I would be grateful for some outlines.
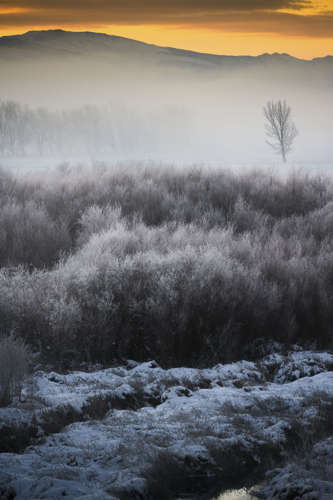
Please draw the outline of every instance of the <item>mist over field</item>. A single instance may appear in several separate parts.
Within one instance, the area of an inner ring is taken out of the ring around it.
[[[286,99],[292,110],[292,116],[300,132],[290,157],[291,161],[302,162],[329,163],[332,157],[331,118],[333,111],[333,57],[308,61],[299,60],[284,54],[267,54],[257,57],[237,57],[215,56],[153,46],[131,40],[99,34],[50,31],[46,32],[32,32],[25,35],[0,39],[0,53],[1,73],[0,89],[1,101],[14,100],[35,110],[41,107],[58,116],[43,116],[39,111],[39,123],[44,135],[50,136],[48,145],[43,149],[27,144],[26,153],[37,155],[90,158],[145,159],[191,162],[246,162],[262,164],[279,161],[265,141],[262,109],[268,100]]]
[[[266,54],[256,57],[225,57],[154,46],[114,36],[56,30],[0,38],[0,499],[155,500],[297,499],[326,500],[333,499],[333,162],[332,120],[333,112],[333,56],[305,61],[282,54]]]

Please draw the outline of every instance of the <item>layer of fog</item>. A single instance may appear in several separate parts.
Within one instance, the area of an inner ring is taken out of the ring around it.
[[[108,116],[101,131],[88,114],[76,123],[75,127],[65,133],[67,143],[72,143],[73,147],[41,154],[63,158],[78,157],[90,159],[144,159],[193,162],[247,162],[260,164],[273,163],[279,160],[265,141],[263,107],[268,100],[286,99],[292,110],[292,117],[299,131],[289,158],[291,162],[330,163],[333,152],[331,121],[333,106],[331,77],[331,62],[312,64],[291,61],[282,57],[276,61],[273,55],[267,62],[265,58],[250,63],[239,60],[235,68],[230,66],[217,69],[207,68],[210,59],[191,58],[185,53],[176,55],[163,49],[132,45],[125,47],[119,42],[112,55],[101,52],[78,57],[67,53],[64,57],[24,58],[17,55],[5,61],[2,50],[0,54],[2,72],[0,86],[0,99],[16,101],[33,109],[42,107],[59,113],[63,110],[77,110],[87,106],[95,107]],[[77,148],[77,133],[85,129],[85,141]],[[36,155],[33,151],[24,154]]]

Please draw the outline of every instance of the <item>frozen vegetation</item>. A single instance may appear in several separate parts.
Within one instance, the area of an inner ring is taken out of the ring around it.
[[[295,343],[325,349],[332,348],[333,294],[333,186],[330,177],[292,175],[282,178],[262,172],[239,174],[196,167],[184,169],[151,165],[134,165],[109,168],[100,164],[89,170],[64,166],[55,171],[11,175],[2,171],[0,178],[0,312],[2,332],[19,335],[47,361],[58,364],[58,368],[73,368],[80,361],[107,363],[128,358],[140,361],[154,359],[164,366],[205,366],[257,356],[257,339],[268,339],[286,344]]]
[[[89,169],[64,165],[55,170],[13,174],[0,172],[0,314],[2,339],[0,345],[12,350],[14,361],[0,367],[1,383],[5,388],[0,415],[0,498],[34,499],[53,498],[170,500],[180,498],[211,499],[228,489],[253,488],[262,498],[327,500],[333,496],[332,458],[333,384],[332,326],[333,304],[333,185],[330,177],[296,174],[280,176],[258,171],[236,173],[199,167],[181,168],[159,165],[95,165]],[[31,371],[27,377],[24,357],[29,359]],[[15,351],[23,358],[15,366]]]
[[[333,355],[293,348],[287,355],[276,345],[275,352],[255,362],[242,361],[205,369],[183,368],[163,369],[155,362],[137,363],[130,360],[124,365],[96,371],[78,371],[62,374],[55,372],[36,371],[23,388],[20,401],[16,400],[8,407],[1,410],[0,498],[34,499],[67,497],[87,499],[144,499],[211,498],[223,490],[261,483],[256,490],[264,494],[262,498],[279,498],[330,499],[333,493],[332,461],[333,457],[332,426],[333,418]]]

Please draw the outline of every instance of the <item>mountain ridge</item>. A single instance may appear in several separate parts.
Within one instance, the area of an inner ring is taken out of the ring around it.
[[[35,44],[35,48],[40,48],[48,42],[75,41],[77,42],[82,41],[96,42],[107,42],[108,46],[100,44],[98,48],[102,49],[109,48],[110,42],[116,42],[132,46],[138,48],[156,51],[164,51],[175,56],[184,56],[209,59],[213,61],[220,62],[228,60],[249,61],[258,61],[267,59],[307,63],[329,60],[333,60],[333,55],[327,54],[326,56],[309,59],[298,58],[287,53],[278,53],[280,52],[269,53],[265,52],[256,56],[252,55],[236,55],[214,54],[166,46],[161,46],[145,42],[130,38],[89,31],[80,31],[76,32],[67,30],[57,29],[54,30],[31,30],[22,34],[12,35],[8,35],[0,37],[0,50],[4,48],[24,48],[24,43],[29,42]]]
[[[273,97],[291,99],[292,95],[314,96],[324,92],[330,98],[333,87],[333,56],[309,60],[298,59],[284,53],[262,54],[258,56],[235,56],[210,54],[154,45],[122,37],[87,31],[77,32],[61,30],[39,30],[0,38],[0,99],[10,99],[36,106],[73,107],[88,104],[103,104],[110,101],[110,96],[137,109],[144,106],[151,108],[153,103],[158,107],[167,102],[173,107],[177,102],[180,107],[186,102],[189,108],[207,101],[207,110],[211,105],[208,101],[221,102],[221,91],[240,102],[245,99],[253,99],[263,95],[265,100]]]

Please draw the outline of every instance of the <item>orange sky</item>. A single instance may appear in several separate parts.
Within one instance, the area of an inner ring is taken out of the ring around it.
[[[298,57],[309,58],[333,54],[333,0],[143,0],[0,0],[0,35],[8,35],[33,30],[59,28],[76,31],[89,30],[124,36],[160,45],[165,45],[205,52],[225,54],[249,54],[254,55],[266,52],[286,52]]]

